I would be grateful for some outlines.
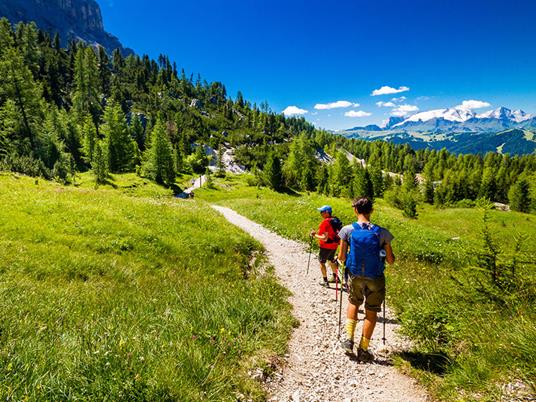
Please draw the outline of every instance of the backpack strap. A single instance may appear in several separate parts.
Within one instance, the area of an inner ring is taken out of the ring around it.
[[[352,225],[355,230],[368,230],[376,232],[379,227],[371,223],[370,224],[368,228],[363,228],[358,222],[354,222]]]

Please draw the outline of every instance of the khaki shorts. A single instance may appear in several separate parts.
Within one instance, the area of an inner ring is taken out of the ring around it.
[[[379,278],[370,278],[350,275],[349,284],[349,301],[356,306],[360,306],[365,300],[365,307],[367,310],[379,312],[381,311],[381,306],[385,298],[385,277],[383,276]]]

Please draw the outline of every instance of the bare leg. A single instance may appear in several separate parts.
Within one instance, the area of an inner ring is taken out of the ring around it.
[[[337,276],[338,274],[338,265],[334,262],[330,261],[330,265],[334,276]]]
[[[326,266],[325,263],[320,263],[320,267],[323,278],[326,278],[327,276]]]
[[[348,303],[347,312],[347,318],[353,320],[357,321],[358,319],[358,306],[350,302]]]
[[[368,310],[369,309],[365,309],[365,318],[363,328],[363,336],[368,339],[371,339],[377,320],[377,312]]]

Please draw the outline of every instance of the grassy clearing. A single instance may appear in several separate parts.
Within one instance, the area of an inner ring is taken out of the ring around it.
[[[247,377],[247,369],[263,364],[270,356],[284,352],[292,321],[286,299],[287,293],[264,268],[260,245],[251,238],[228,224],[203,202],[172,200],[167,191],[148,183],[132,186],[138,179],[120,176],[114,185],[123,191],[102,188],[97,191],[82,178],[79,188],[67,187],[23,177],[0,174],[0,339],[0,400],[236,400],[237,391],[258,400],[264,395],[260,385]]]
[[[501,397],[501,385],[518,378],[534,390],[536,373],[536,311],[532,299],[519,299],[516,303],[500,307],[488,301],[472,289],[462,288],[451,279],[452,274],[468,279],[476,274],[472,269],[477,265],[478,251],[482,246],[482,222],[483,212],[477,209],[436,209],[430,206],[420,207],[418,220],[403,218],[402,213],[377,199],[374,221],[390,229],[396,238],[393,249],[399,258],[395,266],[388,269],[389,297],[401,319],[405,332],[417,342],[416,351],[400,357],[399,362],[427,385],[434,396],[446,400],[496,400]],[[308,242],[307,233],[320,222],[315,208],[326,203],[332,205],[337,216],[347,223],[354,219],[349,200],[320,196],[316,194],[280,194],[267,189],[247,186],[245,178],[234,176],[218,182],[215,190],[203,188],[197,191],[195,196],[228,206],[288,237]],[[536,253],[536,218],[531,215],[510,212],[490,211],[489,226],[493,236],[505,252],[505,259],[513,254],[517,236],[524,236],[523,249],[528,259]],[[533,266],[520,266],[520,274],[533,290],[536,278]]]

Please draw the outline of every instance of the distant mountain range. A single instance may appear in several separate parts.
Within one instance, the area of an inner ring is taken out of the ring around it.
[[[477,153],[494,152],[516,154],[527,154],[534,153],[536,149],[536,117],[519,110],[513,110],[503,107],[478,114],[471,110],[459,107],[439,109],[417,113],[406,118],[398,117],[391,117],[384,126],[370,125],[363,127],[355,127],[338,133],[350,138],[357,138],[375,140],[384,140],[396,143],[406,143],[417,149],[427,148],[436,149],[446,148],[450,151],[460,153]]]
[[[95,0],[0,0],[0,17],[5,17],[13,24],[20,22],[35,22],[40,29],[48,32],[52,35],[59,33],[62,46],[66,46],[71,39],[84,41],[90,44],[101,45],[110,53],[118,47],[125,56],[134,52],[130,49],[125,48],[116,37],[108,33],[104,29],[100,7]]]

